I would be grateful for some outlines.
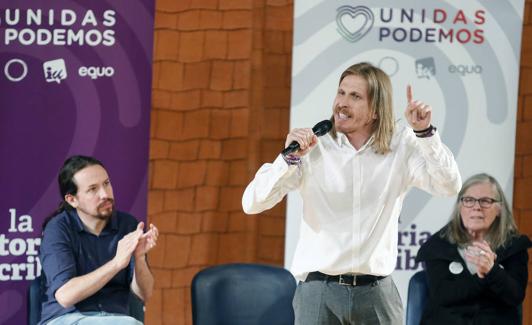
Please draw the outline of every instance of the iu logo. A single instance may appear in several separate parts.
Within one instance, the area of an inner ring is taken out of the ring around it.
[[[67,72],[65,62],[63,59],[57,59],[55,60],[47,61],[43,63],[44,74],[46,82],[54,82],[61,83],[61,80],[65,80],[67,77]]]
[[[423,58],[415,60],[415,65],[416,73],[418,78],[423,78],[430,79],[436,75],[436,68],[434,58],[430,57],[426,57],[428,58]]]

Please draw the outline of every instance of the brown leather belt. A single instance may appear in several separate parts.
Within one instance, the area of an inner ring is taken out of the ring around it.
[[[305,282],[314,281],[320,281],[335,282],[341,285],[352,286],[362,286],[371,284],[377,281],[385,278],[385,276],[363,275],[342,274],[340,275],[329,275],[319,272],[312,272],[308,274]]]

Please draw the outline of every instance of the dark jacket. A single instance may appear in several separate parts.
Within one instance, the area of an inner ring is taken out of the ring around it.
[[[416,260],[425,262],[429,287],[429,300],[423,314],[421,324],[443,324],[447,325],[474,324],[520,324],[520,306],[524,300],[528,277],[528,256],[527,249],[532,246],[530,239],[526,236],[521,236],[511,239],[504,247],[496,250],[497,258],[493,267],[482,280],[475,274],[471,274],[467,268],[466,263],[458,253],[457,246],[440,237],[442,230],[435,234],[420,248]],[[451,262],[455,262],[453,270],[455,274],[450,271]],[[455,263],[460,263],[462,267],[461,273],[456,272],[461,268]]]

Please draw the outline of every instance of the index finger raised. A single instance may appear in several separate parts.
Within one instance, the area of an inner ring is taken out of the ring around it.
[[[412,87],[409,83],[407,86],[407,100],[409,104],[411,102],[413,98],[413,94]]]

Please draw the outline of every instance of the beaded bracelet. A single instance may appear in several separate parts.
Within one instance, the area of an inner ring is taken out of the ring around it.
[[[295,165],[300,166],[301,164],[301,158],[297,156],[290,154],[286,155],[282,155],[283,158],[285,162],[289,165]]]

